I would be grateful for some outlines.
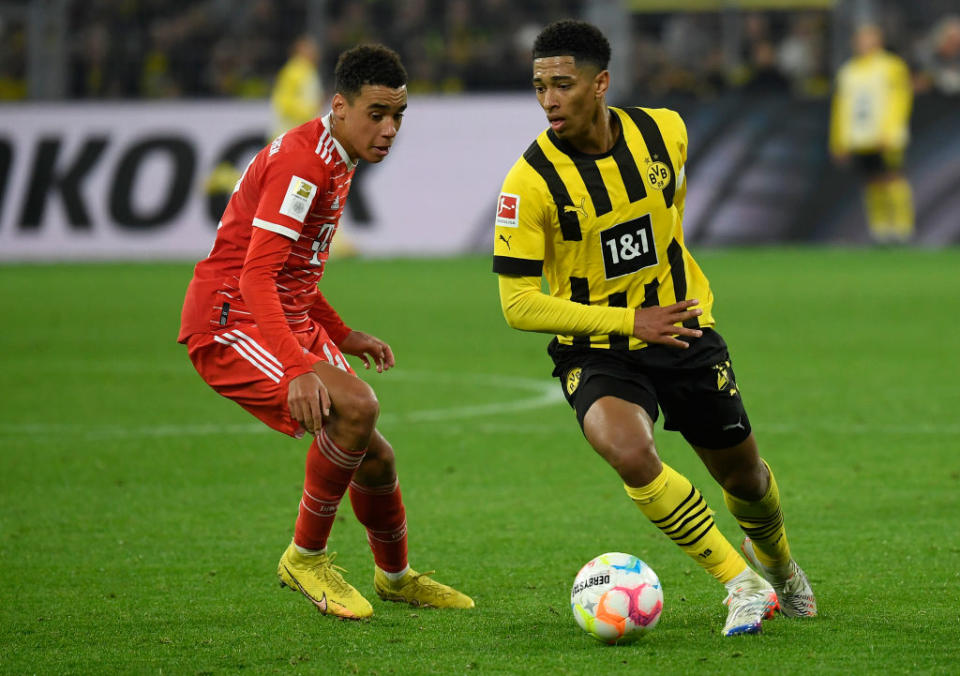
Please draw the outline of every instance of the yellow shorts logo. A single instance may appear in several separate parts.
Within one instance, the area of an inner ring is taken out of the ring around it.
[[[671,179],[672,174],[670,169],[664,162],[656,161],[648,165],[646,171],[646,175],[649,185],[656,190],[662,190],[667,186]]]
[[[572,395],[579,385],[581,376],[582,368],[578,367],[567,373],[565,386],[568,395]]]
[[[717,364],[713,367],[716,372],[717,378],[717,387],[718,391],[728,391],[732,397],[737,394],[737,387],[732,374],[730,361],[728,360]]]

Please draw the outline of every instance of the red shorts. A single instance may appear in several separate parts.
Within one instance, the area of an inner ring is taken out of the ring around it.
[[[243,324],[214,333],[192,335],[187,342],[188,354],[195,368],[205,382],[221,395],[234,401],[270,427],[296,438],[301,438],[306,430],[299,423],[291,418],[287,401],[289,377],[284,376],[282,364],[269,350],[256,325]],[[293,334],[312,363],[327,362],[349,373],[356,375],[338,348],[319,324],[314,323],[311,329]]]

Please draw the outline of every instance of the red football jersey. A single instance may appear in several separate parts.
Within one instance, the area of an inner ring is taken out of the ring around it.
[[[291,377],[311,370],[292,333],[311,329],[312,320],[320,322],[337,343],[350,331],[317,290],[356,166],[329,132],[329,116],[312,120],[281,135],[256,155],[238,182],[222,218],[211,253],[195,266],[194,275],[188,288],[182,314],[179,341],[184,342],[193,334],[223,331],[238,323],[255,323]]]

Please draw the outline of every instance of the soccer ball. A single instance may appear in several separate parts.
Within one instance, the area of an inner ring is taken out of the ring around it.
[[[571,607],[575,620],[582,629],[599,640],[611,644],[628,642],[655,628],[663,607],[663,595],[658,577],[651,567],[635,556],[623,553],[613,552],[597,556],[581,568],[576,577],[571,592]]]

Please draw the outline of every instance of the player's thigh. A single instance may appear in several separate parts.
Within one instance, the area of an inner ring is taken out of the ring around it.
[[[379,402],[373,389],[366,383],[351,372],[346,371],[328,362],[320,360],[314,363],[313,368],[325,386],[331,401],[331,414],[334,424],[338,421],[372,427],[379,414]]]
[[[224,397],[230,399],[272,428],[297,438],[303,437],[304,429],[290,414],[288,400],[289,383],[281,361],[271,352],[256,325],[244,325],[214,334],[195,335],[188,342],[188,353],[196,369],[207,384]],[[313,332],[296,334],[308,360],[314,363],[314,370],[320,374],[339,416],[362,420],[371,428],[379,409],[373,391],[356,376],[336,346],[319,326]]]
[[[581,359],[573,359],[557,367],[555,373],[559,379],[565,399],[575,412],[579,424],[583,427],[586,414],[597,401],[605,397],[613,397],[641,407],[652,422],[657,421],[658,409],[656,392],[651,378],[639,373],[625,374],[622,364],[606,359],[606,355],[588,355]]]
[[[711,365],[696,369],[668,371],[657,377],[656,386],[661,407],[664,413],[664,429],[681,432],[687,442],[696,448],[711,449],[728,449],[738,446],[751,436],[751,426],[729,357],[725,355],[722,359]]]
[[[620,475],[630,485],[644,485],[654,479],[662,468],[656,453],[653,437],[653,422],[657,413],[656,397],[651,384],[641,375],[630,379],[615,377],[605,373],[591,373],[588,366],[586,375],[568,395],[586,439],[591,445]]]
[[[245,330],[224,332],[220,334],[205,334],[192,336],[187,343],[189,357],[202,379],[219,394],[235,402],[270,427],[296,438],[302,438],[304,431],[300,424],[290,417],[287,401],[288,380],[284,375],[281,363],[265,346],[258,332],[253,327]]]
[[[372,388],[357,376],[337,346],[319,326],[309,338],[302,341],[304,350],[311,358],[314,370],[322,380],[331,399],[332,409],[331,413],[334,418],[354,422],[372,427],[379,413],[379,403]]]

